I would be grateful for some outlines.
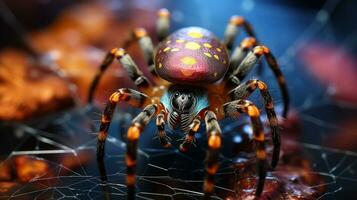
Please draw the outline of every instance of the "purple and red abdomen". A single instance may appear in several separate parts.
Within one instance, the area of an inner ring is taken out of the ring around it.
[[[197,27],[191,27],[187,28],[181,29],[172,34],[160,44],[156,52],[155,59],[155,67],[157,72],[160,77],[170,82],[175,83],[200,84],[215,82],[224,76],[224,75],[228,69],[228,54],[226,49],[224,46],[212,33],[205,29]]]

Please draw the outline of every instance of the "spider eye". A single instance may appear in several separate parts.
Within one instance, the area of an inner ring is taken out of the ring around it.
[[[191,99],[193,98],[193,94],[191,92],[189,95],[188,93],[188,98]]]
[[[180,95],[179,92],[175,92],[174,95],[174,97],[178,97]]]

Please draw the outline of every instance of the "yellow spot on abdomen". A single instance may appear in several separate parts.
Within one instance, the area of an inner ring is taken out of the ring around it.
[[[185,44],[185,48],[188,49],[195,50],[200,49],[201,46],[197,43],[195,42],[188,42]]]
[[[195,58],[188,56],[181,58],[181,62],[186,65],[191,65],[189,66],[196,64],[197,62],[197,60]]]
[[[214,58],[218,60],[219,60],[219,59],[218,55],[214,55]]]
[[[208,57],[212,57],[213,56],[209,53],[206,52],[202,53]]]
[[[219,52],[223,51],[219,48],[217,48],[215,49]]]
[[[203,45],[208,48],[212,48],[212,45],[208,43],[204,43]]]
[[[186,34],[189,36],[193,38],[202,38],[203,36],[204,35],[200,32],[196,31],[190,31]]]
[[[177,39],[176,42],[179,43],[183,43],[185,41],[182,39]]]
[[[170,47],[166,47],[163,51],[164,52],[166,52],[170,50],[171,48]]]
[[[180,50],[179,48],[175,48],[171,49],[171,52],[176,52]]]
[[[161,68],[162,68],[162,62],[161,64],[160,62],[158,67]]]

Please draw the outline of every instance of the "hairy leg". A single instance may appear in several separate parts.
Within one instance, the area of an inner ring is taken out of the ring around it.
[[[119,61],[124,68],[127,72],[129,76],[134,82],[140,91],[144,91],[150,88],[151,83],[149,81],[143,74],[143,73],[138,67],[132,59],[129,54],[126,53],[124,49],[119,48],[115,48],[108,52],[108,53],[100,66],[100,69],[93,80],[90,86],[88,98],[88,102],[91,103],[93,100],[94,93],[99,82],[101,77],[114,60],[115,59],[119,60]]]
[[[104,157],[105,151],[105,144],[108,132],[109,127],[112,120],[113,114],[115,110],[116,106],[119,102],[127,102],[131,105],[135,107],[141,108],[151,102],[149,97],[146,95],[137,91],[131,89],[123,88],[122,88],[112,94],[109,98],[109,100],[102,115],[101,119],[101,123],[99,133],[97,137],[97,159],[98,161],[102,161]]]
[[[236,69],[246,56],[250,49],[257,45],[257,42],[255,38],[253,37],[246,37],[241,43],[238,47],[235,48],[230,57],[229,68],[226,74],[225,79],[229,78],[229,77]]]
[[[267,86],[264,82],[259,80],[253,79],[241,84],[231,91],[229,93],[230,97],[234,100],[245,99],[249,97],[254,91],[258,89],[263,99],[264,104],[266,113],[269,121],[271,132],[272,139],[274,147],[271,164],[272,168],[275,168],[279,160],[281,142],[280,139],[280,133],[279,129],[278,122],[274,108],[273,100],[268,90]]]
[[[278,81],[284,104],[283,115],[283,117],[286,117],[289,109],[289,106],[290,100],[286,83],[285,79],[275,58],[268,48],[264,46],[256,46],[244,59],[241,63],[236,69],[235,71],[228,75],[230,80],[243,80],[246,76],[252,69],[262,56],[264,55],[268,64],[270,68],[273,72],[275,76]],[[230,82],[229,79],[228,82]]]
[[[224,35],[224,43],[229,51],[232,51],[234,42],[239,32],[239,28],[242,27],[244,27],[243,28],[247,34],[247,35],[255,38],[256,37],[252,27],[249,22],[246,21],[243,17],[239,16],[232,16],[228,24],[227,25]]]
[[[149,104],[151,105],[146,106],[140,114],[132,120],[132,123],[128,130],[127,135],[127,149],[125,157],[125,161],[127,170],[126,183],[128,188],[127,199],[135,199],[135,170],[137,158],[138,141],[141,134],[144,128],[156,113],[158,108],[156,104]]]
[[[197,132],[200,126],[201,122],[201,119],[198,115],[192,122],[189,126],[190,129],[189,129],[188,133],[184,136],[184,140],[180,145],[179,149],[183,152],[189,151],[188,150],[193,143],[194,145],[195,139],[195,135]]]
[[[165,128],[165,110],[161,110],[160,114],[157,115],[156,124],[158,131],[158,137],[162,146],[166,148],[171,147],[171,143],[170,141],[171,139],[166,135]]]
[[[219,165],[219,151],[221,147],[221,130],[216,117],[215,113],[211,111],[206,111],[205,116],[206,130],[208,138],[208,148],[205,161],[206,165],[206,174],[203,187],[204,193],[204,199],[210,199],[210,195],[211,196],[214,189],[214,178],[218,169]]]
[[[256,192],[256,196],[260,196],[263,190],[266,176],[266,161],[265,140],[265,136],[263,131],[263,127],[262,123],[260,119],[260,113],[258,108],[254,104],[247,100],[237,100],[230,102],[223,105],[223,111],[226,117],[236,118],[243,113],[247,114],[250,118],[253,131],[253,139],[255,144],[257,161],[258,181]]]

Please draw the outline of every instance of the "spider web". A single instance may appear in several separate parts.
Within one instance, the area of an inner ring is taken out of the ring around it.
[[[225,24],[230,15],[238,13],[249,19],[254,26],[259,38],[274,51],[286,75],[294,106],[302,124],[300,143],[313,166],[314,172],[324,178],[323,184],[311,186],[311,188],[324,186],[327,190],[317,199],[346,199],[357,194],[353,189],[357,187],[357,152],[341,148],[333,148],[324,143],[325,139],[346,129],[341,121],[355,117],[356,106],[331,100],[327,89],[317,83],[303,69],[303,64],[299,61],[298,54],[306,45],[317,39],[339,44],[350,49],[356,49],[355,36],[356,30],[350,30],[346,35],[336,34],[330,20],[332,14],[342,4],[342,0],[327,0],[322,8],[301,13],[294,8],[250,0],[244,0],[237,4],[227,1],[227,6],[212,4],[203,4],[198,1],[187,3],[167,5],[173,14],[174,28],[190,25],[199,25],[210,29],[222,37]],[[13,123],[9,125],[15,129],[14,133],[8,131],[3,133],[4,141],[10,151],[1,153],[9,160],[16,156],[27,155],[47,163],[52,171],[35,178],[28,183],[23,184],[10,194],[0,198],[21,199],[44,199],[50,197],[54,199],[89,199],[124,198],[126,192],[124,155],[126,146],[120,134],[124,132],[133,114],[137,114],[139,110],[127,110],[116,116],[111,126],[107,142],[105,162],[108,180],[105,185],[101,180],[95,160],[96,142],[96,132],[100,117],[100,111],[93,108],[86,107],[73,109],[35,125]],[[156,131],[155,123],[149,123],[140,141],[137,172],[138,190],[137,198],[146,199],[200,199],[204,172],[205,141],[204,128],[201,128],[197,138],[197,147],[187,154],[180,153],[177,149],[178,144],[174,143],[175,148],[163,149],[157,140],[152,139]],[[233,194],[235,190],[223,183],[235,174],[230,167],[234,157],[228,152],[232,147],[231,143],[240,143],[242,139],[238,134],[250,132],[245,118],[239,121],[224,120],[222,127],[225,142],[221,157],[221,168],[217,176],[216,194]],[[270,89],[278,106],[281,104],[279,91],[269,70],[265,70],[262,79],[272,84]],[[70,159],[75,167],[70,167],[64,163],[64,158]],[[183,136],[168,132],[169,136],[175,140]],[[295,22],[296,26],[286,31],[287,24]],[[214,7],[218,12],[211,12]],[[295,142],[283,140],[284,143]],[[223,199],[217,195],[215,199]]]

